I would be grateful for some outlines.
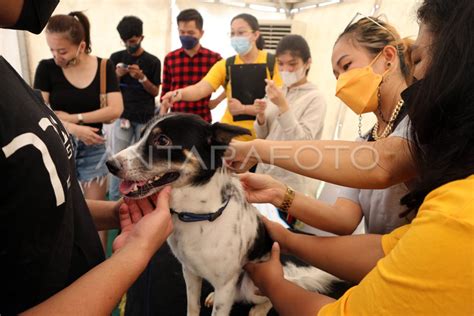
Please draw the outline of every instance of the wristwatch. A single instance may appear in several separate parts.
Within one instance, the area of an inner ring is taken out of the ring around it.
[[[288,213],[288,211],[295,197],[295,192],[291,187],[287,185],[285,195],[282,203],[279,208],[282,211],[286,213]]]
[[[79,125],[83,125],[84,123],[84,121],[82,113],[78,113],[80,114],[77,114],[78,123]]]
[[[143,83],[149,79],[145,76],[147,75],[144,75],[142,79],[138,79],[138,80],[139,83]]]

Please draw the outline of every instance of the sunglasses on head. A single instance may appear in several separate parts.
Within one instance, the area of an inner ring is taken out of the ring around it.
[[[376,25],[390,33],[393,37],[394,39],[398,38],[392,33],[394,32],[391,31],[386,27],[381,24],[376,20],[373,17],[367,16],[359,12],[357,12],[353,18],[352,18],[348,24],[345,29],[346,30],[353,24],[358,21],[358,18],[364,18],[370,21]]]

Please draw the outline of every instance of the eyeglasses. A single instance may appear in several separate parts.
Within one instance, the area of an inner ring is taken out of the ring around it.
[[[393,38],[396,39],[398,38],[395,34],[386,27],[381,24],[375,20],[371,17],[365,15],[359,12],[357,12],[353,18],[350,21],[344,30],[345,31],[354,23],[359,16],[367,19],[381,28],[385,30],[392,35]]]

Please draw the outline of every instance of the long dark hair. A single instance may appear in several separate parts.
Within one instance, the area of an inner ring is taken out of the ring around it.
[[[438,187],[452,181],[465,178],[474,173],[474,1],[470,0],[425,0],[418,13],[420,21],[428,27],[435,37],[431,49],[431,63],[423,80],[418,83],[408,115],[411,121],[411,131],[414,137],[410,148],[419,174],[419,180],[412,191],[402,198],[402,203],[412,210],[417,210],[428,193]]]
[[[88,18],[81,12],[77,11],[73,11],[66,15],[61,14],[52,16],[49,20],[46,28],[46,32],[51,33],[64,33],[70,42],[78,46],[83,40],[86,44],[86,48],[84,52],[89,53],[93,50],[91,49],[90,30],[90,24]]]
[[[245,21],[250,27],[254,32],[259,31],[260,27],[257,19],[252,15],[246,13],[242,13],[234,17],[231,21],[231,24],[234,20],[239,19],[241,19]],[[264,49],[265,47],[265,41],[262,35],[260,34],[256,41],[256,47],[260,50]]]

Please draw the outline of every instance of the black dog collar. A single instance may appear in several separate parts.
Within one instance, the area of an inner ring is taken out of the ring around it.
[[[170,209],[171,214],[176,214],[181,221],[186,222],[211,221],[209,222],[211,222],[215,220],[222,214],[224,210],[227,206],[231,198],[230,196],[229,196],[223,206],[220,207],[216,212],[212,213],[197,214],[197,213],[188,212],[182,211],[184,212],[177,212],[173,210],[175,209]]]

